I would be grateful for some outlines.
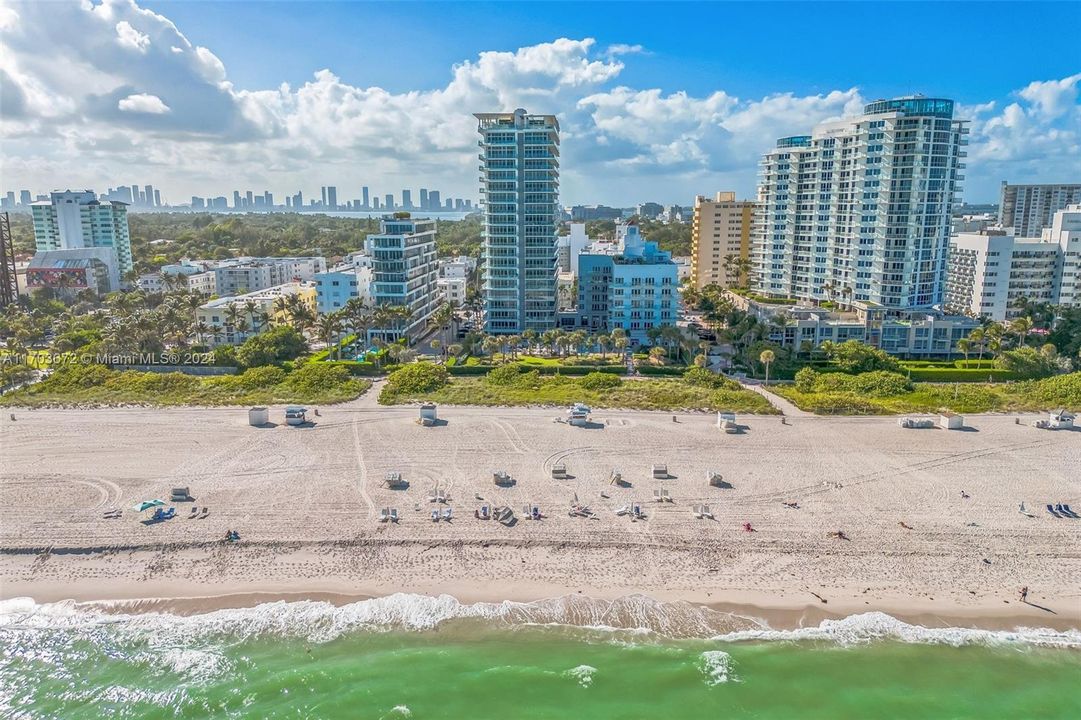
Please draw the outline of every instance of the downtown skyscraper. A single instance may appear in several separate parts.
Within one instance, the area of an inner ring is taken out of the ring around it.
[[[486,332],[496,334],[519,334],[527,329],[542,332],[556,327],[556,249],[558,230],[559,125],[555,115],[530,115],[522,108],[511,113],[475,113],[481,138],[480,190],[484,211],[483,249],[484,265],[483,288]]]
[[[755,288],[763,295],[811,300],[861,301],[892,310],[926,309],[944,302],[952,204],[962,185],[967,129],[965,121],[953,119],[954,102],[917,96],[875,101],[865,106],[862,116],[820,124],[808,135],[783,138],[762,159],[752,257]]]

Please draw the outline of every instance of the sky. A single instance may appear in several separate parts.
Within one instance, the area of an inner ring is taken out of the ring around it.
[[[195,196],[231,195],[233,189],[318,196],[320,185],[337,185],[339,199],[357,198],[364,184],[376,195],[423,187],[474,200],[478,194],[475,112],[526,110],[557,115],[561,124],[561,202],[627,206],[646,201],[689,204],[695,195],[727,190],[753,198],[759,157],[781,136],[808,133],[816,122],[858,114],[865,101],[914,93],[955,99],[971,130],[964,199],[972,203],[997,201],[999,182],[1081,182],[1081,43],[1081,3],[943,2],[742,3],[186,2],[115,0],[0,3],[0,190],[153,185],[174,205]]]

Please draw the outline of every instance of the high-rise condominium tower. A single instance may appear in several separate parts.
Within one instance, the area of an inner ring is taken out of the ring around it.
[[[35,202],[31,207],[37,248],[39,252],[88,248],[112,248],[116,257],[116,265],[121,273],[130,271],[133,266],[126,204],[114,201],[99,201],[92,190],[76,191],[53,191],[48,201]]]
[[[554,115],[530,115],[522,108],[510,113],[478,113],[481,155],[480,174],[482,200],[484,207],[484,283],[485,331],[497,334],[518,334],[529,328],[541,332],[556,326],[556,250],[558,227],[559,123]]]
[[[926,308],[943,302],[952,204],[961,187],[967,121],[953,119],[954,101],[916,96],[876,101],[866,105],[862,116],[821,124],[808,135],[783,138],[763,157],[752,258],[756,290],[769,296],[819,300],[861,301],[876,303],[888,309]]]
[[[1041,236],[1042,230],[1051,227],[1053,216],[1059,211],[1070,205],[1081,203],[1081,184],[1010,185],[1004,180],[1001,185],[1001,194],[999,210],[999,225],[1004,228],[1011,229],[1016,237],[1027,238],[1037,238]]]
[[[692,250],[691,261],[693,285],[699,289],[712,284],[727,288],[736,285],[746,278],[752,231],[755,203],[751,201],[737,201],[734,192],[718,192],[713,200],[698,195],[695,200],[692,233]]]

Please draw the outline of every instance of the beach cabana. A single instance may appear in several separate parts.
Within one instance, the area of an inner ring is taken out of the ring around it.
[[[551,469],[551,477],[557,479],[563,479],[567,478],[567,470],[565,464],[554,464]]]
[[[287,424],[293,426],[298,426],[306,423],[306,408],[299,406],[287,406],[285,409],[285,419]]]
[[[655,479],[665,479],[670,478],[666,464],[652,464],[652,477]]]
[[[505,471],[500,470],[493,472],[493,477],[494,483],[498,486],[508,486],[513,484],[513,480],[509,474]]]

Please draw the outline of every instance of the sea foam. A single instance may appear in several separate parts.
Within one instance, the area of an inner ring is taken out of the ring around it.
[[[882,612],[869,612],[838,619],[825,619],[817,626],[788,630],[754,629],[733,631],[714,636],[713,640],[722,642],[771,641],[825,641],[841,645],[849,645],[880,640],[922,644],[942,644],[956,646],[976,644],[985,645],[999,645],[1021,643],[1045,647],[1072,649],[1081,649],[1081,630],[1073,629],[1062,631],[1044,628],[1019,627],[1013,630],[989,630],[973,628],[950,627],[932,628],[909,624]]]
[[[448,595],[431,596],[400,593],[338,606],[319,601],[271,602],[248,608],[226,609],[194,615],[177,615],[163,612],[131,613],[110,612],[106,607],[68,602],[39,604],[26,597],[0,601],[0,632],[65,630],[78,632],[99,629],[151,638],[156,646],[190,647],[190,640],[225,635],[238,640],[265,636],[298,638],[310,642],[326,642],[355,631],[427,631],[454,620],[474,620],[507,626],[564,626],[587,632],[626,633],[677,638],[710,638],[719,642],[768,641],[826,641],[843,645],[879,640],[948,645],[1021,643],[1058,648],[1081,648],[1081,630],[1060,631],[1043,628],[1018,628],[1014,630],[985,630],[953,627],[931,628],[908,624],[882,612],[865,613],[793,630],[774,630],[750,619],[683,602],[664,603],[638,594],[609,601],[574,595],[531,602],[463,603]],[[191,664],[196,667],[214,664],[215,658],[204,657]],[[180,667],[193,659],[179,654],[171,660]]]

